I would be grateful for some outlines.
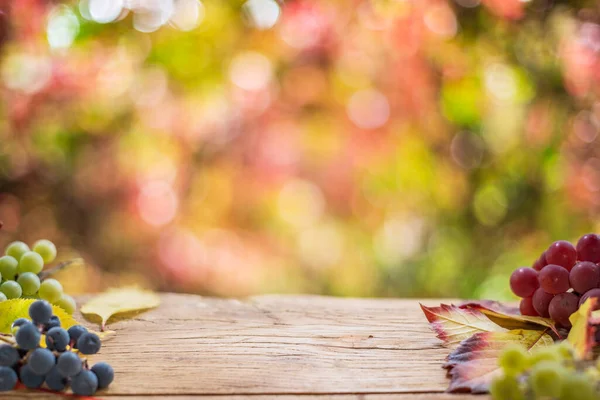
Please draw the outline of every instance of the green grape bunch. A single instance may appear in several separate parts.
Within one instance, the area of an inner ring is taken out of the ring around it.
[[[600,363],[596,364],[590,361],[576,360],[572,347],[569,342],[563,341],[548,347],[542,348],[530,354],[522,346],[512,345],[505,348],[498,360],[503,374],[495,378],[490,385],[490,392],[494,400],[536,400],[540,399],[573,400],[595,400],[600,399]]]
[[[62,285],[57,279],[43,277],[42,272],[45,265],[54,261],[57,255],[56,246],[50,240],[43,239],[35,242],[31,248],[25,243],[21,241],[12,242],[6,247],[4,256],[0,257],[0,302],[10,299],[17,299],[22,297],[42,299],[60,307],[70,314],[75,311],[76,305],[72,297],[64,293]]]

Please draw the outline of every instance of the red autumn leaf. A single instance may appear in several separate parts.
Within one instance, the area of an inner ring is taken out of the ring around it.
[[[553,339],[543,330],[524,330],[520,329],[502,332],[480,332],[463,341],[448,357],[448,361],[444,366],[448,371],[451,381],[447,392],[458,392],[487,393],[492,379],[502,373],[498,363],[498,358],[505,346],[512,344],[520,344],[528,351],[553,344]]]
[[[449,345],[455,345],[477,333],[486,332],[506,332],[507,330],[492,322],[488,317],[478,310],[472,309],[465,309],[452,305],[448,305],[442,304],[438,307],[427,307],[421,304],[421,307],[433,330],[437,333],[437,337]]]
[[[519,307],[515,306],[511,306],[492,300],[476,300],[470,301],[460,304],[460,308],[466,308],[485,309],[494,311],[508,315],[521,315],[520,312]]]

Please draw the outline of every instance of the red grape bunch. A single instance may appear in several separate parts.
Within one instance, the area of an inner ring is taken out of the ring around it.
[[[510,286],[513,293],[522,298],[520,305],[520,310],[522,315],[549,317],[564,328],[571,328],[569,316],[576,311],[590,296],[600,298],[600,236],[595,234],[586,234],[580,238],[575,247],[567,241],[556,241],[534,262],[532,268],[525,267],[516,269],[510,277]]]

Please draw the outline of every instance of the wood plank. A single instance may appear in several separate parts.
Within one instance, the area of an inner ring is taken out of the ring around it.
[[[106,395],[100,392],[93,398],[97,399],[118,400],[141,400],[145,399],[178,400],[194,399],[203,400],[221,400],[225,399],[232,400],[341,400],[490,400],[489,396],[458,394],[433,393],[415,394],[411,393],[397,394],[344,394],[340,395],[324,394],[319,395],[315,394],[271,395],[260,394],[254,395],[162,395],[164,394],[136,396],[138,395]],[[61,396],[56,394],[42,393],[31,391],[18,391],[16,392],[10,392],[6,397],[3,393],[3,399],[46,400],[73,399],[74,396],[67,395]]]
[[[92,361],[109,361],[116,371],[115,381],[108,390],[98,394],[100,398],[120,399],[145,398],[152,396],[175,399],[190,398],[216,399],[226,395],[237,395],[241,398],[287,399],[287,395],[299,395],[308,398],[349,400],[353,399],[450,400],[469,399],[475,396],[442,394],[448,384],[442,364],[448,352],[429,328],[416,300],[376,299],[354,299],[311,296],[262,296],[241,300],[208,298],[190,295],[163,294],[161,307],[128,320],[111,323],[110,328],[117,331],[115,338],[105,343],[99,355],[93,356]],[[28,397],[27,391],[16,391],[10,397]],[[439,300],[424,301],[429,305],[439,304]]]

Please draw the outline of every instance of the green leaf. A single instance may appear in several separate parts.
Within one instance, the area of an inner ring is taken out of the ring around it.
[[[442,304],[438,307],[427,307],[420,304],[421,307],[433,330],[437,333],[437,337],[443,341],[448,345],[455,345],[479,332],[506,332],[507,330],[494,323],[485,315],[479,311],[474,309],[465,309],[452,305],[448,305]]]
[[[502,373],[501,369],[498,364],[498,358],[505,347],[512,344],[522,345],[529,352],[535,349],[552,345],[554,342],[551,336],[545,333],[549,330],[524,330],[520,329],[503,332],[480,332],[465,340],[448,357],[448,361],[444,366],[448,371],[451,381],[448,391],[455,392],[488,393],[489,386],[493,379]]]
[[[95,315],[101,318],[101,329],[104,331],[107,322],[113,315],[124,313],[139,312],[156,307],[160,304],[160,297],[155,293],[137,288],[133,287],[127,287],[129,288],[111,289],[93,298],[81,307],[80,311],[88,320],[93,319],[91,316]]]
[[[11,326],[14,321],[19,318],[25,318],[30,319],[28,312],[30,305],[37,299],[11,299],[0,302],[0,333],[11,334]],[[61,326],[67,329],[72,326],[79,324],[72,316],[68,314],[61,308],[53,304],[53,313],[61,320]]]

